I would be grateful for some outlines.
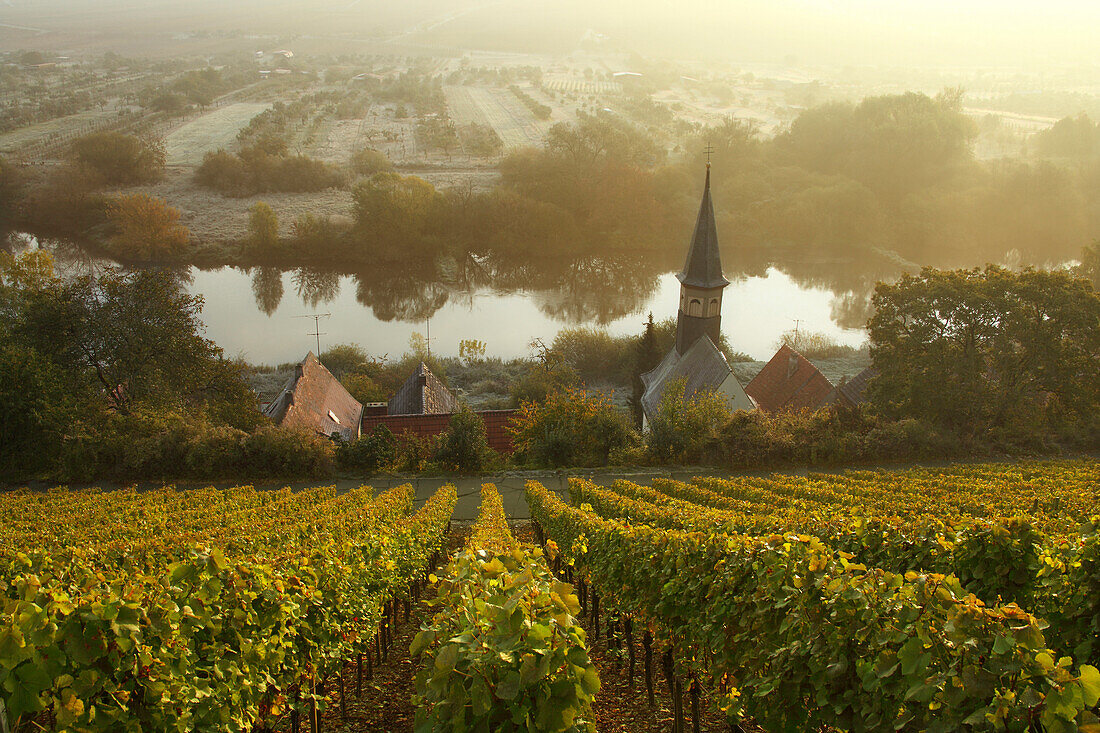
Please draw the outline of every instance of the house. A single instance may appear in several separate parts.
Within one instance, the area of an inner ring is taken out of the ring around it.
[[[835,404],[845,407],[854,408],[868,401],[867,388],[870,380],[877,375],[877,371],[872,367],[867,367],[857,375],[840,383],[826,399],[825,404]]]
[[[413,373],[394,394],[387,403],[370,404],[363,410],[360,429],[362,435],[371,434],[379,425],[384,425],[396,435],[412,435],[422,438],[433,437],[446,431],[450,423],[451,415],[459,410],[458,401],[442,381],[430,369],[425,363],[421,362]],[[511,452],[513,448],[511,436],[507,428],[515,414],[515,410],[488,410],[476,412],[485,424],[488,443],[491,448],[500,452]]]
[[[669,386],[684,379],[684,397],[688,398],[699,392],[712,391],[724,397],[731,410],[752,410],[754,405],[733,373],[725,356],[717,346],[721,338],[721,307],[723,290],[730,284],[722,272],[715,218],[710,190],[710,165],[708,161],[701,205],[684,268],[677,276],[681,283],[675,345],[657,367],[641,376],[645,390],[642,397],[643,428],[652,421]]]
[[[277,425],[314,431],[326,436],[336,433],[346,440],[359,438],[363,407],[320,362],[311,350],[296,367],[294,373],[278,396],[264,410],[264,414],[272,418]]]
[[[416,415],[449,414],[455,412],[458,407],[456,399],[443,382],[431,372],[425,362],[421,361],[416,370],[393,395],[388,402],[388,415]]]
[[[788,411],[815,410],[826,404],[834,389],[830,381],[808,360],[798,352],[784,344],[753,380],[745,386],[745,392],[763,410],[771,414]]]

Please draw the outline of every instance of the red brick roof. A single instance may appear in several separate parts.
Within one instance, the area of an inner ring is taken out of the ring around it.
[[[820,407],[833,390],[833,385],[816,367],[803,356],[784,344],[763,369],[745,388],[746,393],[765,411],[771,413],[786,411],[814,410]]]
[[[358,437],[363,407],[318,360],[314,353],[310,352],[296,368],[295,373],[275,400],[263,411],[279,425],[312,430],[329,437],[335,431],[348,440]]]

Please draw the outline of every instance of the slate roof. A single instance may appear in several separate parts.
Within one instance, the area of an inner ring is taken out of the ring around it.
[[[669,384],[679,379],[686,377],[684,396],[689,397],[701,391],[716,390],[732,373],[724,354],[717,348],[709,336],[702,336],[681,357],[674,347],[653,370],[640,376],[646,388],[641,400],[643,410],[647,416],[654,416]]]
[[[388,415],[434,414],[448,414],[457,411],[457,401],[439,378],[434,375],[423,361],[391,398],[388,403]]]
[[[815,366],[799,353],[784,344],[756,377],[745,386],[746,393],[766,412],[773,413],[785,411],[814,410],[822,406],[833,391],[833,385]]]
[[[708,288],[723,287],[729,284],[722,272],[714,212],[710,190],[710,168],[708,164],[703,195],[688,255],[683,269],[677,276],[682,284],[700,288]]]
[[[311,430],[329,437],[334,431],[349,440],[358,437],[363,407],[319,361],[311,350],[299,364],[279,395],[265,408],[264,413],[273,419],[277,425]]]
[[[854,377],[838,385],[837,392],[844,401],[853,406],[861,404],[867,400],[866,391],[869,380],[878,373],[873,367],[867,367]]]

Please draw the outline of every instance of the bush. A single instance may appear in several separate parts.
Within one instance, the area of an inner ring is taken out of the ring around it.
[[[360,175],[370,176],[380,172],[388,172],[393,170],[393,164],[384,154],[376,150],[368,148],[364,148],[353,153],[351,160],[351,166],[353,171]]]
[[[796,330],[792,330],[784,333],[776,343],[777,349],[785,345],[809,359],[826,359],[851,356],[859,352],[859,349],[849,346],[840,344],[833,338],[821,333]]]
[[[91,133],[78,139],[71,145],[70,158],[78,166],[108,185],[134,185],[159,179],[165,165],[166,153],[162,143],[142,140],[134,136],[112,131]]]
[[[594,381],[629,371],[630,349],[630,338],[614,338],[605,331],[592,328],[580,327],[563,329],[556,336],[551,347],[581,379]]]
[[[334,446],[328,439],[315,434],[265,425],[250,433],[225,425],[213,425],[200,416],[179,412],[142,409],[128,414],[108,413],[98,422],[75,425],[61,444],[61,479],[76,481],[91,481],[106,478],[122,480],[169,479],[187,476],[208,479],[242,476],[316,477],[330,474],[333,467]]]
[[[730,418],[731,414],[726,400],[720,394],[710,391],[695,394],[686,399],[684,395],[686,379],[682,379],[668,385],[646,436],[647,447],[652,457],[659,461],[670,461],[680,463],[706,460],[714,455],[714,448],[720,440],[722,428]]]
[[[334,466],[335,446],[329,439],[314,433],[271,426],[263,426],[245,438],[243,445],[246,472],[257,475],[294,476],[322,476],[331,474]]]
[[[372,433],[349,442],[337,443],[336,458],[341,468],[350,469],[370,473],[374,473],[393,464],[397,456],[397,439],[386,425],[378,425]]]
[[[460,411],[452,414],[447,430],[440,436],[436,445],[433,459],[445,469],[465,473],[475,473],[481,471],[491,459],[491,450],[489,446],[484,421],[467,405],[463,405]]]
[[[560,466],[592,466],[607,465],[611,452],[637,442],[638,436],[630,426],[630,420],[612,405],[610,399],[603,395],[589,395],[580,389],[567,388],[552,391],[542,403],[524,402],[508,429],[512,435],[518,458],[537,465]]]
[[[251,176],[249,166],[240,158],[223,150],[207,153],[195,174],[195,181],[199,186],[216,190],[227,196],[248,196],[252,188]]]
[[[134,261],[168,261],[177,259],[182,255],[190,240],[190,231],[180,223],[180,211],[168,205],[165,201],[141,194],[120,197],[111,201],[107,208],[108,219],[115,229],[114,235],[108,240],[107,247],[112,254],[120,259]]]
[[[433,453],[435,441],[435,437],[431,436],[422,437],[410,432],[406,432],[398,436],[396,456],[394,463],[396,470],[408,473],[417,473],[424,470]]]
[[[266,192],[301,192],[316,191],[340,185],[344,182],[336,169],[326,163],[303,156],[285,156],[271,153],[257,145],[241,151],[239,155],[233,155],[223,150],[206,154],[202,163],[196,171],[195,178],[198,185],[216,190],[224,195],[240,197]]]

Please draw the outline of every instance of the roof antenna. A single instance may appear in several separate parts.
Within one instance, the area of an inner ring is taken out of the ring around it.
[[[711,155],[714,151],[714,149],[708,141],[705,147],[704,152],[706,156],[706,168],[709,170],[711,166]]]
[[[328,335],[325,333],[319,331],[319,320],[322,318],[327,318],[331,316],[330,312],[323,314],[311,314],[296,316],[293,317],[297,318],[313,318],[315,321],[315,328],[313,332],[307,332],[307,335],[312,335],[316,337],[317,341],[317,350],[316,354],[318,361],[321,354],[320,349],[320,344],[319,339],[320,335]]]

